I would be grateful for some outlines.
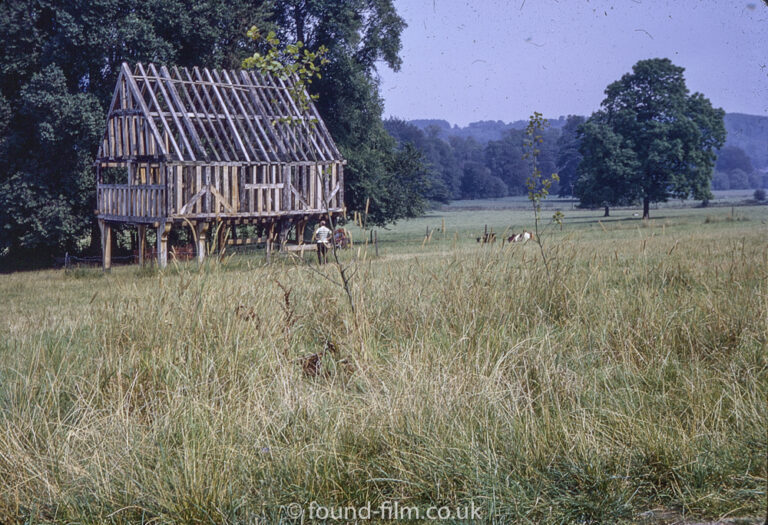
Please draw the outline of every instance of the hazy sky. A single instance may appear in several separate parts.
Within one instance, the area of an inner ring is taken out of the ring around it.
[[[534,109],[549,117],[572,114],[588,115],[599,107],[605,87],[628,71],[638,60],[665,56],[684,68],[688,89],[704,93],[715,105],[728,111],[768,116],[768,8],[762,0],[426,0],[395,0],[396,9],[409,25],[403,34],[402,69],[395,73],[382,64],[379,69],[386,116],[405,118],[441,118],[460,125],[479,120],[525,120]]]

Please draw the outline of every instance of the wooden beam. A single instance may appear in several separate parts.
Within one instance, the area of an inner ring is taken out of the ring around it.
[[[145,261],[146,255],[146,225],[138,225],[137,229],[138,231],[138,256],[139,260],[138,262],[139,266],[143,266]]]
[[[207,235],[209,227],[209,222],[198,222],[195,227],[196,231],[197,244],[196,249],[198,262],[201,263],[203,262],[205,257],[206,243]]]
[[[216,122],[220,128],[221,134],[217,133],[215,128],[211,128],[217,139],[219,146],[224,149],[220,139],[224,139],[230,147],[232,155],[227,154],[227,161],[237,157],[237,150],[234,144],[231,140],[222,121],[216,116]],[[194,66],[193,71],[195,75],[200,83],[195,85],[202,93],[211,110],[215,109],[215,105],[208,92],[205,88],[206,84],[203,80],[198,68]],[[205,103],[200,107],[203,111],[205,108]]]
[[[166,137],[176,152],[178,160],[186,160],[179,146],[171,132],[171,128],[168,122],[165,118],[165,112],[160,105],[156,95],[150,84],[145,71],[141,63],[137,63],[137,68],[141,77],[144,81],[150,98],[157,109],[160,118],[163,124]],[[159,80],[156,80],[156,84],[160,87],[162,92],[162,86]],[[175,122],[177,118],[172,110],[171,113]],[[178,124],[179,131],[181,132],[180,124]],[[147,118],[151,118],[148,114]],[[164,95],[167,101],[167,96]]]
[[[274,154],[271,155],[265,148],[250,118],[246,118],[245,120],[263,156],[264,160],[277,160]],[[248,116],[249,112],[244,106],[237,89],[232,88],[232,93],[233,97],[237,103],[238,107],[243,115]],[[261,135],[269,145],[269,140],[261,125],[258,120],[254,119]],[[223,70],[222,72],[227,81],[232,85],[232,82],[226,70]],[[253,110],[251,109],[250,113],[252,114]],[[246,105],[248,102],[246,97],[246,99]]]
[[[145,119],[155,139],[157,146],[163,155],[168,155],[168,152],[163,142],[162,137],[159,131],[149,113],[149,110],[142,96],[139,88],[135,80],[126,63],[123,63],[123,69],[127,85],[131,91],[134,98],[139,105],[141,110],[146,114]]]
[[[292,141],[296,141],[294,136],[292,139],[291,128],[287,123],[280,122],[280,108],[274,106],[279,103],[278,98],[278,92],[276,86],[271,86],[276,89],[269,94],[269,99],[263,89],[259,88],[255,88],[251,91],[258,99],[263,107],[265,112],[269,112],[266,117],[268,126],[275,130],[280,135],[281,139],[279,143],[285,152],[285,161],[295,161],[302,160],[300,156],[296,154]],[[264,84],[255,71],[242,72],[250,83],[255,86]]]
[[[101,234],[102,262],[102,267],[105,272],[110,272],[111,268],[111,246],[112,242],[111,227],[110,223],[100,219],[98,222]]]
[[[204,68],[203,70],[208,79],[211,84],[210,86],[221,106],[224,112],[226,119],[229,124],[235,139],[243,154],[245,162],[251,162],[250,157],[241,138],[217,86],[214,82],[208,69]]]
[[[168,222],[162,221],[156,228],[156,241],[157,263],[160,268],[164,268],[167,266],[168,254],[168,234],[172,226],[172,222]]]
[[[243,82],[249,86],[247,99],[251,105],[261,117],[265,124],[265,128],[270,135],[272,140],[268,142],[278,150],[278,160],[291,160],[289,155],[284,146],[284,139],[278,136],[276,130],[271,124],[260,99],[257,89],[245,71],[240,71],[240,75]],[[260,127],[262,126],[257,119],[254,119]]]
[[[190,107],[195,109],[194,115],[199,126],[205,137],[207,142],[210,146],[214,156],[217,161],[222,161],[222,156],[228,161],[230,160],[229,156],[216,135],[215,131],[215,127],[208,113],[200,113],[196,110],[202,110],[203,103],[195,89],[192,90],[197,102],[201,107],[197,106],[190,96],[185,86],[185,82],[181,80],[181,90],[187,99]],[[200,119],[201,115],[205,117],[209,124],[219,147],[217,147],[211,139],[205,126]],[[181,74],[178,68],[174,66],[174,72],[179,79],[182,79]],[[184,68],[185,75],[191,79],[188,71]],[[210,156],[206,152],[206,157]]]
[[[203,157],[207,156],[205,151],[200,142],[196,132],[187,114],[187,108],[183,105],[177,92],[174,86],[173,81],[168,70],[165,66],[161,66],[160,71],[167,85],[167,94],[163,87],[163,81],[159,82],[158,85],[163,92],[163,96],[168,100],[170,94],[170,100],[176,105],[181,116],[194,144],[198,151]],[[191,155],[191,160],[196,160],[190,144],[180,125],[176,116],[176,112],[173,113],[174,120],[179,128],[183,140]],[[155,74],[157,74],[154,64],[150,64],[150,67]]]

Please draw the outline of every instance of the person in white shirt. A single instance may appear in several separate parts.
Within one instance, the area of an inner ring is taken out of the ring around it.
[[[326,225],[325,220],[321,220],[319,227],[315,230],[314,235],[317,245],[318,264],[321,265],[327,263],[327,257],[328,245],[332,232]]]

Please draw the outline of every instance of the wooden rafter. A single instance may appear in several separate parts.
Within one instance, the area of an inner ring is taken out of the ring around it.
[[[167,161],[188,162],[211,161],[241,163],[311,163],[341,160],[341,156],[313,103],[304,111],[291,95],[295,79],[282,79],[251,71],[222,71],[194,68],[184,68],[137,64],[133,72],[123,63],[108,115],[108,125],[98,154],[99,159],[142,158],[162,155]]]

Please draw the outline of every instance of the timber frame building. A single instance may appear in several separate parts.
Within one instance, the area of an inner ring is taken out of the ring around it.
[[[299,243],[307,221],[328,214],[340,214],[343,209],[343,169],[345,162],[311,100],[306,110],[291,96],[292,82],[253,71],[223,71],[136,64],[133,71],[123,62],[108,114],[105,133],[95,161],[97,180],[97,217],[101,232],[104,269],[110,268],[112,227],[116,222],[138,226],[139,261],[143,261],[147,227],[156,229],[158,264],[165,267],[168,255],[168,234],[174,225],[194,226],[199,261],[204,257],[206,236],[211,223],[256,225],[269,249],[274,239],[284,243],[290,227],[295,226]]]

